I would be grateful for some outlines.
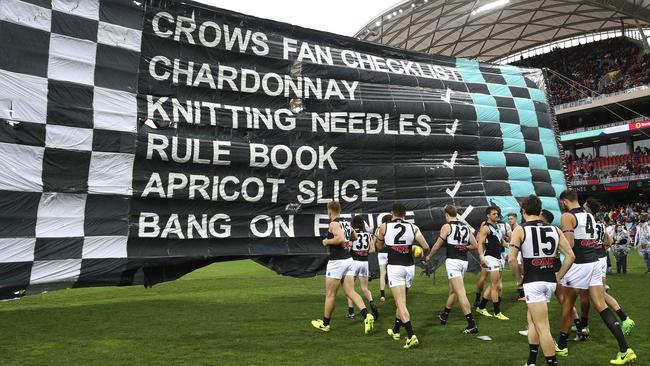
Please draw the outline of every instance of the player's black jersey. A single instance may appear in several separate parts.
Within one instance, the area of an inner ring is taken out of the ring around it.
[[[500,229],[498,226],[489,224],[488,222],[484,222],[484,225],[488,227],[489,233],[486,238],[484,244],[484,255],[493,257],[498,258],[501,256],[502,240],[503,237]]]
[[[344,241],[338,245],[332,245],[328,246],[329,250],[329,260],[337,260],[346,259],[351,257],[350,250],[352,246],[351,239],[351,232],[352,230],[349,222],[340,217],[332,221],[340,224],[344,234]],[[333,233],[328,232],[328,238],[333,238]]]
[[[596,223],[596,232],[597,236],[596,243],[596,253],[599,259],[600,258],[607,257],[607,254],[606,249],[604,245],[605,229],[603,224],[601,223]]]
[[[555,271],[555,262],[560,260],[556,256],[560,241],[560,237],[558,229],[551,225],[546,224],[540,220],[525,222],[522,226],[524,234],[520,249],[523,260],[524,272],[523,283],[527,283],[540,281],[551,282],[556,282]]]
[[[412,246],[415,240],[416,232],[415,228],[411,223],[398,219],[394,219],[394,220],[386,224],[386,231],[384,236],[384,240],[388,250],[388,265],[398,265],[409,266],[414,264],[414,262],[411,251],[412,251]]]
[[[576,225],[574,228],[574,245],[573,250],[575,254],[575,263],[579,264],[595,262],[599,259],[596,251],[597,241],[596,222],[592,214],[587,212],[582,208],[575,208],[570,211],[574,216],[576,220]]]
[[[453,221],[448,223],[450,226],[450,232],[445,240],[446,253],[446,257],[450,259],[458,259],[467,261],[467,248],[470,232],[467,226],[458,221]]]
[[[352,243],[352,250],[351,254],[353,259],[359,261],[368,261],[368,255],[371,237],[369,233],[354,229],[357,235],[357,239]]]

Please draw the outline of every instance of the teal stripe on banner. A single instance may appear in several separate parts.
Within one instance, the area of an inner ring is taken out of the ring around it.
[[[539,197],[542,202],[542,208],[550,211],[554,216],[553,225],[557,226],[561,226],[561,215],[562,213],[560,209],[559,203],[557,198],[549,197]]]
[[[511,196],[488,196],[487,199],[490,205],[494,205],[498,206],[501,210],[503,216],[507,215],[508,213],[513,212],[517,214],[519,219],[521,217],[520,212],[520,206],[516,198]]]
[[[481,73],[479,69],[479,62],[475,60],[471,60],[459,58],[456,61],[456,66],[458,71],[465,82],[478,83],[485,84],[486,82]]]
[[[472,99],[475,106],[484,106],[497,107],[497,105],[496,101],[491,95],[475,93],[470,93],[470,95]]]
[[[520,126],[516,124],[512,124],[502,123],[500,125],[502,133],[504,146],[504,151],[509,152],[520,152],[525,153],[525,143],[523,135]]]
[[[562,185],[566,185],[565,176],[563,171],[555,170],[548,170],[549,175],[551,179],[551,183],[555,185],[555,184]]]
[[[513,98],[516,106],[520,121],[520,125],[530,127],[538,127],[538,122],[537,115],[533,101],[529,99],[519,98]]]
[[[532,182],[532,174],[529,168],[525,167],[507,167],[509,178],[509,183],[512,194],[516,197],[522,197],[534,194],[535,190],[534,186]]]
[[[499,67],[503,76],[506,81],[508,85],[513,86],[522,87],[526,88],[527,86],[521,72],[519,68],[509,65],[501,65]]]
[[[491,151],[477,151],[477,155],[479,162],[479,166],[486,167],[506,167],[506,160],[505,156],[503,152]]]
[[[533,169],[543,169],[547,171],[548,167],[547,161],[544,155],[534,154],[527,154],[527,156],[529,163],[529,167]]]
[[[557,145],[556,138],[553,131],[549,129],[545,128],[539,128],[540,141],[542,144],[544,155],[548,156],[559,157],[559,151]]]
[[[477,122],[500,122],[500,115],[497,107],[484,106],[478,105],[474,105],[477,115]]]
[[[532,100],[546,103],[546,97],[545,93],[541,90],[539,89],[529,88],[528,90]]]
[[[510,90],[507,85],[495,84],[487,84],[489,90],[491,95],[497,96],[508,97],[512,97]]]

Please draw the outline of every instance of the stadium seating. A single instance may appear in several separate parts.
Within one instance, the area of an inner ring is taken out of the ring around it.
[[[625,37],[617,37],[568,48],[558,48],[548,53],[521,60],[512,64],[519,66],[532,67],[546,67],[588,88],[574,87],[561,78],[550,73],[549,77],[549,85],[551,93],[551,103],[555,105],[630,88],[650,83],[650,54],[644,54],[641,46],[635,41]]]

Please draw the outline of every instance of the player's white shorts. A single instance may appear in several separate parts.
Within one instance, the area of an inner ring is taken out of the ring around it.
[[[415,265],[408,266],[396,265],[392,265],[388,264],[387,267],[387,274],[389,287],[406,286],[406,288],[410,288],[412,284],[415,272]]]
[[[449,259],[449,258],[445,260],[445,265],[447,273],[449,279],[459,277],[463,278],[468,268],[468,261],[463,260],[459,259]]]
[[[502,271],[503,267],[501,265],[501,260],[497,258],[487,255],[489,256],[485,256],[485,258],[488,264],[488,268],[483,268],[484,271],[491,272]]]
[[[366,261],[362,261],[354,260],[353,262],[352,269],[352,273],[354,276],[361,277],[368,277],[368,262]]]
[[[341,260],[329,260],[327,264],[326,273],[327,278],[337,279],[341,279],[345,276],[349,275],[353,275],[353,262],[354,262],[352,258],[348,258]]]
[[[566,275],[562,278],[561,283],[563,286],[577,289],[583,289],[585,290],[593,286],[602,286],[602,279],[601,266],[600,262],[596,261],[597,262],[573,264],[572,265]]]
[[[545,301],[548,303],[550,302],[556,289],[557,283],[552,282],[540,281],[534,281],[536,282],[524,283],[523,286],[526,302],[527,304],[540,302]]]
[[[598,259],[599,263],[601,267],[602,277],[606,277],[607,271],[607,257],[603,257]]]
[[[388,261],[388,253],[379,252],[378,255],[378,261],[379,265],[387,265]]]

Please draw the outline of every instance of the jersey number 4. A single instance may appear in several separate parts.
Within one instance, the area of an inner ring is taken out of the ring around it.
[[[549,227],[531,227],[531,237],[533,249],[533,254],[536,258],[540,256],[540,245],[547,246],[541,248],[542,252],[547,256],[554,255],[556,250],[557,243],[555,238],[547,236],[548,234],[553,232],[553,228]]]
[[[461,227],[455,227],[453,239],[458,243],[467,243],[467,239],[469,231],[467,227],[463,226]]]

